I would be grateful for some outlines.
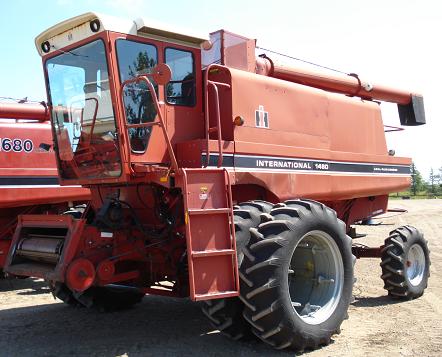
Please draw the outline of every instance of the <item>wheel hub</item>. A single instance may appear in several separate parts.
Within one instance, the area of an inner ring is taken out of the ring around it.
[[[325,232],[319,231],[312,231],[307,234],[300,240],[293,253],[291,260],[288,277],[290,297],[295,312],[304,322],[314,325],[319,324],[327,320],[334,312],[341,298],[344,282],[344,270],[342,258],[338,247],[333,238]]]
[[[413,286],[417,286],[421,283],[424,276],[425,266],[425,256],[424,252],[422,248],[419,244],[413,244],[410,248],[407,255],[406,270],[407,277],[409,281]]]

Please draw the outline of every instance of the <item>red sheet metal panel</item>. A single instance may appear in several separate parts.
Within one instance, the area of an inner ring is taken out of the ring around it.
[[[0,207],[13,207],[74,201],[89,200],[90,192],[87,188],[75,187],[60,187],[54,153],[52,146],[52,136],[50,122],[20,122],[6,121],[0,123]]]

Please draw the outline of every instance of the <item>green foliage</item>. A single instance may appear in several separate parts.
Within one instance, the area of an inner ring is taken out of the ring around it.
[[[442,168],[441,166],[438,170],[439,173],[435,175],[435,183],[438,191],[437,191],[439,195],[442,195]]]
[[[442,166],[438,169],[437,173],[431,168],[429,176],[427,181],[424,180],[421,174],[414,163],[412,163],[411,168],[411,174],[412,180],[411,185],[409,190],[403,192],[393,193],[388,196],[393,199],[396,198],[433,198],[437,197],[442,198]]]
[[[411,166],[411,177],[412,175],[411,191],[415,197],[418,192],[425,190],[425,183],[420,172],[418,170],[413,162]]]
[[[428,189],[430,195],[436,195],[437,190],[436,183],[436,179],[433,168],[431,168],[429,178],[428,186],[429,190]]]

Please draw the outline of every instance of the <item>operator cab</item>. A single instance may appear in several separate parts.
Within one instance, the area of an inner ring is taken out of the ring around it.
[[[36,46],[43,58],[55,142],[61,182],[88,184],[108,182],[114,183],[127,181],[137,163],[149,164],[167,167],[172,160],[172,148],[177,142],[202,138],[204,131],[202,96],[201,52],[200,47],[207,39],[201,36],[189,35],[160,26],[153,26],[141,19],[131,22],[91,13],[87,13],[61,23],[39,35],[36,39]],[[169,69],[171,74],[165,83],[161,73]],[[141,77],[145,80],[133,80]]]

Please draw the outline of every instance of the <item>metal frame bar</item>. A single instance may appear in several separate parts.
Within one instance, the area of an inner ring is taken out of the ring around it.
[[[383,245],[379,247],[372,247],[356,246],[352,246],[352,253],[357,259],[364,258],[381,258],[383,249],[385,246]]]
[[[405,130],[405,128],[397,127],[396,126],[384,125],[384,128],[387,129],[383,131],[386,132],[390,132],[401,131]]]

